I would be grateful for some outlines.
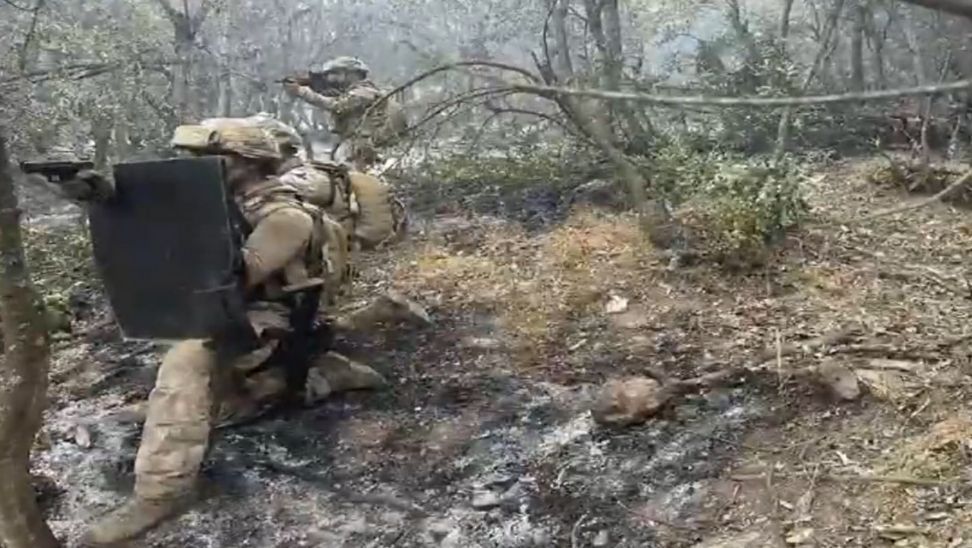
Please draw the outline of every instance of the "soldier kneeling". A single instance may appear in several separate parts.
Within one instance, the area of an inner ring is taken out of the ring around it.
[[[141,444],[136,457],[134,495],[130,501],[93,524],[84,537],[85,544],[110,544],[134,538],[184,510],[196,497],[198,473],[209,444],[213,422],[221,399],[263,401],[280,396],[288,388],[283,370],[261,366],[276,359],[282,350],[293,347],[292,333],[307,332],[307,325],[294,325],[299,302],[289,288],[312,286],[327,276],[322,211],[302,201],[295,191],[274,177],[282,159],[274,139],[263,129],[229,124],[224,127],[182,126],[175,131],[173,146],[194,155],[221,155],[224,159],[224,179],[247,224],[242,252],[246,311],[260,345],[257,349],[227,353],[224,341],[189,340],[176,343],[164,356],[149,400]],[[386,384],[380,373],[330,352],[310,367],[311,397],[340,390],[370,388]],[[60,188],[78,201],[110,199],[113,193],[112,181],[88,170]],[[223,359],[232,363],[231,367],[216,366]],[[230,371],[229,380],[221,372]]]

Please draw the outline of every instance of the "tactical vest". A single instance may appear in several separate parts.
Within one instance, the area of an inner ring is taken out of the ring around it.
[[[339,109],[332,112],[333,132],[343,139],[354,138],[370,138],[376,146],[386,147],[395,144],[407,128],[407,117],[401,103],[393,97],[389,97],[376,106],[376,101],[384,97],[385,93],[369,80],[364,80],[354,84],[343,93],[344,97],[351,95],[367,100],[367,104],[363,107],[356,105],[346,110]]]
[[[320,211],[303,202],[295,190],[281,183],[276,178],[271,178],[259,184],[255,185],[236,197],[236,202],[248,226],[246,228],[247,236],[260,222],[273,213],[288,208],[296,208],[309,214],[314,222],[311,238],[305,249],[303,261],[293,261],[284,267],[284,271],[270,278],[257,292],[260,297],[270,300],[276,300],[283,295],[282,287],[304,282],[309,278],[323,276],[325,267],[321,243],[324,236]]]
[[[372,248],[394,236],[398,222],[394,210],[394,201],[389,185],[374,176],[350,171],[344,165],[331,162],[314,161],[309,164],[295,168],[281,176],[281,181],[295,188],[305,200],[324,210],[330,218],[339,223],[347,234],[364,248]]]

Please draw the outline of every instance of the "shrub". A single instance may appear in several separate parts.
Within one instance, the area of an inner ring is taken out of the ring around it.
[[[703,253],[720,263],[735,268],[750,268],[764,263],[772,246],[782,240],[787,231],[798,225],[809,210],[800,186],[806,174],[794,163],[788,160],[775,167],[768,162],[751,161],[740,163],[725,163],[719,166],[714,176],[702,182],[688,200],[677,210],[677,215],[696,237],[695,242]]]

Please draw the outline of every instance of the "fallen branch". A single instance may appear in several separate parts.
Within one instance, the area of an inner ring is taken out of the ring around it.
[[[858,223],[873,220],[877,218],[904,212],[916,210],[934,203],[939,202],[958,189],[964,186],[972,180],[972,170],[970,170],[963,175],[947,187],[936,194],[930,197],[914,203],[906,204],[874,213],[870,215],[859,218],[854,222]]]
[[[924,487],[942,487],[960,485],[965,483],[962,479],[958,478],[947,480],[935,480],[902,476],[859,475],[847,474],[833,474],[821,473],[816,475],[816,478],[834,482],[884,483]],[[768,474],[743,474],[730,476],[732,481],[764,481]],[[774,472],[772,477],[781,478],[793,478],[810,476],[809,472],[800,472],[782,473]]]
[[[606,384],[591,409],[595,421],[601,424],[613,426],[625,426],[642,423],[655,416],[678,399],[691,392],[723,384],[733,379],[749,376],[769,370],[767,363],[798,352],[811,352],[849,341],[858,331],[858,327],[841,329],[809,341],[776,346],[761,353],[753,365],[748,364],[728,366],[716,371],[691,378],[670,380],[662,373],[649,368],[647,377],[611,381]],[[829,387],[836,396],[845,399],[855,399],[860,393],[856,377],[849,369],[832,363],[826,362],[820,365],[785,369],[776,368],[773,372],[783,378],[809,378]]]

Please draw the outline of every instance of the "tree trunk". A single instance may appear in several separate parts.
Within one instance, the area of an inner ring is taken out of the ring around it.
[[[175,57],[180,62],[172,67],[173,80],[171,94],[171,101],[176,111],[178,121],[184,123],[195,119],[190,98],[190,87],[192,67],[193,39],[191,28],[187,19],[177,19],[172,21],[174,26],[174,41]]]
[[[779,25],[778,33],[784,50],[786,49],[786,43],[789,38],[792,9],[795,0],[784,0]]]
[[[5,353],[0,369],[0,479],[0,544],[6,548],[56,548],[59,544],[44,521],[38,508],[29,473],[30,450],[41,424],[47,389],[49,364],[49,340],[39,299],[30,281],[24,253],[19,219],[20,215],[6,148],[5,136],[0,132],[0,311]]]
[[[829,55],[830,45],[840,15],[843,10],[844,0],[836,0],[829,16],[815,59],[809,68],[799,89],[799,93],[805,93],[826,59]],[[793,107],[785,107],[779,122],[776,149],[774,156],[774,164],[779,164],[782,160],[788,147],[791,122],[793,111]]]
[[[749,28],[748,24],[743,18],[741,8],[738,0],[727,0],[727,16],[738,41],[743,44],[745,50],[744,79],[740,88],[744,93],[751,94],[756,92],[759,84],[755,76],[755,71],[761,61],[761,56],[755,38]]]
[[[110,153],[112,125],[110,118],[106,114],[98,113],[92,118],[92,135],[94,142],[94,157],[93,161],[96,170],[103,172],[108,165]]]
[[[117,161],[126,161],[131,157],[132,149],[130,139],[130,129],[128,115],[130,111],[120,112],[115,116],[114,135],[114,156]],[[134,104],[130,103],[129,109],[134,109]]]
[[[851,89],[854,91],[863,91],[865,87],[863,53],[864,30],[867,17],[867,7],[862,2],[855,7],[853,28],[851,38],[850,56],[851,74]]]
[[[873,10],[869,9],[866,12],[866,17],[864,30],[872,53],[872,63],[878,87],[882,89],[887,88],[888,84],[885,69],[885,65],[883,52],[886,39],[886,32],[878,33],[875,23]]]
[[[924,85],[929,81],[924,59],[924,49],[914,29],[914,18],[907,15],[902,23],[906,40],[912,53],[913,61],[913,69],[918,85]],[[930,95],[922,101],[920,116],[921,120],[919,154],[921,170],[927,174],[930,163],[929,126],[934,98]]]
[[[558,81],[564,82],[573,77],[574,72],[570,53],[566,23],[569,0],[551,0],[552,6],[549,26],[553,37],[553,46],[550,51],[551,63]]]

